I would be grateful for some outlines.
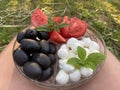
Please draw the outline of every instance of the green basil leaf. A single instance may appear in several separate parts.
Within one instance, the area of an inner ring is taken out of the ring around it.
[[[79,46],[77,48],[77,52],[79,57],[81,60],[85,60],[86,56],[86,52],[85,49]]]
[[[68,26],[70,24],[62,23],[60,25],[59,23],[56,27],[60,28]]]
[[[60,28],[70,25],[68,24],[63,23],[59,24],[53,27],[53,28],[59,32],[60,32]]]
[[[53,24],[52,18],[49,17],[48,20],[48,24],[51,24],[49,25]]]
[[[89,61],[95,64],[96,65],[97,65],[101,63],[105,60],[106,56],[104,54],[100,53],[93,53],[89,54],[86,60],[88,63]]]
[[[43,31],[48,32],[52,31],[47,25],[46,26],[42,26],[37,28],[37,31]]]
[[[40,26],[37,30],[37,31],[41,31],[50,32],[53,30],[57,30],[55,31],[60,32],[60,28],[67,26],[69,25],[64,23],[57,24],[57,22],[53,21],[52,18],[48,18],[48,24],[44,26]]]
[[[96,66],[93,62],[85,62],[84,66],[89,68],[93,68],[91,69],[96,70],[97,67]]]
[[[67,62],[67,64],[69,64],[75,67],[76,69],[80,69],[81,67],[81,65],[79,63],[79,59],[77,58],[70,58]]]
[[[80,58],[79,63],[81,66],[84,66],[85,62],[85,60],[81,60]]]

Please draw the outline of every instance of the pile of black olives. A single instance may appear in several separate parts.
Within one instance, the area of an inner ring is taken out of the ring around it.
[[[24,74],[28,76],[29,78],[34,79],[40,81],[44,81],[50,79],[51,75],[52,76],[54,72],[54,66],[56,62],[56,54],[55,56],[57,49],[56,44],[50,41],[49,40],[49,34],[47,32],[41,31],[37,31],[33,29],[28,29],[24,32],[19,32],[17,36],[17,41],[20,45],[19,46],[15,51],[14,49],[13,56],[14,60],[16,64],[23,68],[23,70]]]

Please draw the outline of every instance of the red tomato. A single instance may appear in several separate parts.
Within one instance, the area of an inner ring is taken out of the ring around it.
[[[58,43],[62,43],[66,42],[66,39],[59,34],[56,30],[53,30],[50,36],[50,40],[51,40]]]
[[[68,26],[60,29],[61,33],[61,35],[65,37],[65,38],[76,37],[77,38],[83,36],[86,32],[87,28],[87,24],[83,21],[75,17],[73,18],[71,18],[70,21],[67,19],[66,23],[67,22],[71,22],[69,24],[71,25]],[[63,21],[64,22],[65,22],[64,18]],[[67,23],[67,24],[68,24],[68,23]]]
[[[56,22],[57,22],[57,24],[61,23],[61,17],[59,16],[55,17],[52,19],[52,20]]]
[[[67,26],[65,27],[60,29],[60,32],[63,37],[68,38],[69,38],[69,32],[68,34],[69,30],[69,26]]]
[[[37,10],[33,12],[31,20],[31,23],[36,27],[42,26],[47,24],[48,23],[48,19],[46,15],[41,11],[43,10],[38,9]]]
[[[67,17],[66,15],[63,19],[62,23],[70,24],[68,23],[70,23],[68,15]]]
[[[68,38],[69,34],[68,35],[69,29],[69,25],[63,28],[60,28],[61,35],[66,38]],[[65,16],[63,19],[62,23],[70,24],[70,22],[68,16]]]

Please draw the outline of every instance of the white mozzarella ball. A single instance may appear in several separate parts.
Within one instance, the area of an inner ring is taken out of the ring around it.
[[[59,60],[58,61],[60,70],[61,69],[62,69],[64,64],[67,62],[67,59],[61,59]]]
[[[62,69],[66,72],[68,73],[74,71],[75,69],[75,67],[69,64],[65,63],[64,62],[63,67]]]
[[[91,42],[91,40],[88,36],[88,38],[83,38],[82,41],[84,42],[84,46],[87,47],[89,47]]]
[[[76,57],[76,54],[71,50],[69,50],[69,54],[68,59],[74,57]]]
[[[58,65],[61,70],[63,66],[60,64]]]
[[[81,75],[84,77],[88,77],[93,74],[93,70],[94,69],[83,67],[79,70],[81,71]]]
[[[62,44],[64,45],[61,45],[60,49],[69,49],[66,44]]]
[[[100,48],[100,46],[98,45],[99,44],[94,41],[93,40],[90,44],[89,49],[99,50]]]
[[[79,43],[74,43],[71,47],[72,51],[75,53],[77,53],[77,47],[80,46]]]
[[[68,39],[67,43],[66,43],[68,47],[74,46],[73,45],[73,44],[78,42],[79,41],[75,38],[71,38],[69,39]]]
[[[71,81],[76,82],[80,80],[81,78],[81,74],[79,70],[75,70],[69,74],[70,78]]]
[[[56,76],[56,82],[59,84],[63,85],[68,83],[69,81],[69,77],[68,72],[67,74],[64,70],[60,70]]]
[[[69,53],[67,49],[59,49],[57,53],[58,57],[64,59],[68,57]]]
[[[90,50],[89,54],[94,53],[99,53],[100,51],[94,49],[90,49]]]
[[[84,47],[84,42],[82,41],[78,41],[79,45],[79,46]]]

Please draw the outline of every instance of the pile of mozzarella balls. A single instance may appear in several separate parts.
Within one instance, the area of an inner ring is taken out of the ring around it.
[[[68,39],[68,40],[66,44],[62,44],[57,53],[57,54],[59,58],[59,67],[60,69],[56,76],[56,82],[61,85],[68,84],[66,83],[72,82],[76,82],[80,80],[82,78],[88,77],[92,75],[93,73],[93,69],[85,67],[83,67],[79,69],[77,69],[73,66],[69,64],[67,64],[68,59],[72,58],[73,57],[78,57],[77,52],[77,47],[79,46],[85,49],[86,51],[86,57],[90,54],[92,53],[99,52],[100,47],[97,42],[96,42],[92,40],[88,37],[83,37],[83,38],[79,40],[75,38],[72,38]]]

